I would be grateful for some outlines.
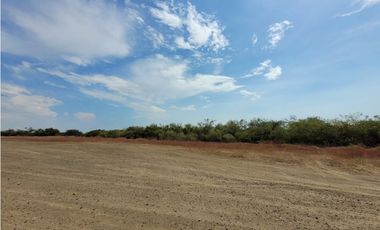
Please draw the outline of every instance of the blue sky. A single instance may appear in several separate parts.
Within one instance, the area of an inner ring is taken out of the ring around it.
[[[262,1],[248,0],[226,1],[215,0],[201,1],[124,1],[80,0],[40,1],[36,0],[20,1],[3,0],[1,15],[2,60],[1,65],[2,129],[32,127],[36,128],[55,127],[61,129],[77,128],[82,130],[123,128],[132,125],[144,125],[152,123],[196,123],[206,118],[222,122],[233,119],[250,119],[256,117],[272,119],[283,119],[293,115],[297,117],[318,116],[326,118],[335,118],[341,115],[359,112],[372,116],[380,114],[380,0],[290,1]]]

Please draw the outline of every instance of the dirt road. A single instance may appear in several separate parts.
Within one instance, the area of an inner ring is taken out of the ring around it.
[[[140,143],[108,142],[60,142],[2,139],[2,196],[2,229],[307,229],[380,229],[380,166],[378,157],[341,157],[331,154],[306,154],[301,151],[293,152],[274,148],[270,151],[259,151],[254,148],[241,149],[231,148],[198,148]]]

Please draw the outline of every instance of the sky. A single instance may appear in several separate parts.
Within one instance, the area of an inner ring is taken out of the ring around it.
[[[319,116],[328,119],[359,112],[371,116],[380,115],[380,0],[365,0],[305,1],[249,0],[224,1],[216,0],[168,1],[106,0],[16,0],[3,0],[1,11],[1,129],[45,128],[54,127],[63,130],[74,128],[84,131],[95,129],[114,129],[137,125],[180,123],[197,123],[207,118],[221,122],[251,118],[284,119],[294,116],[300,118]]]

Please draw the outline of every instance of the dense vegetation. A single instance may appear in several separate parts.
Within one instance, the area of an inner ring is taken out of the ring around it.
[[[146,127],[132,126],[125,129],[111,130],[94,130],[84,133],[74,129],[68,130],[62,133],[57,129],[52,128],[44,129],[7,130],[1,132],[1,136],[53,136],[57,135],[70,136],[103,137],[111,138],[122,137],[133,139],[140,138],[163,140],[177,140],[227,142],[243,142],[256,143],[263,142],[286,143],[302,144],[324,146],[333,146],[362,145],[371,147],[380,145],[380,116],[368,117],[364,117],[356,115],[350,115],[339,119],[329,120],[322,119],[318,117],[314,117],[303,119],[274,120],[254,119],[250,121],[241,120],[239,121],[229,121],[224,124],[217,124],[213,121],[207,119],[197,125],[185,124],[186,125],[178,124],[160,125],[152,124]]]

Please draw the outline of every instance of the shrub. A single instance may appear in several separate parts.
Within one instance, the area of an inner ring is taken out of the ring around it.
[[[222,137],[222,141],[225,142],[235,142],[236,140],[236,139],[232,134],[228,133],[226,135],[225,133]]]
[[[160,125],[152,124],[146,127],[132,126],[126,129],[110,130],[93,130],[83,134],[79,130],[71,129],[61,134],[67,136],[105,137],[110,138],[122,137],[131,138],[142,138],[166,140],[192,140],[224,142],[249,142],[253,143],[264,142],[289,143],[325,146],[363,145],[371,147],[380,145],[380,116],[375,116],[372,118],[364,117],[360,114],[354,114],[339,119],[331,120],[325,120],[318,117],[313,117],[304,119],[276,120],[253,119],[248,122],[244,120],[236,121],[229,121],[224,124],[215,124],[215,121],[207,119],[197,125],[188,124],[184,125],[172,123],[168,125]],[[15,130],[11,129],[0,132],[4,136],[49,136],[60,135],[59,130],[53,128],[39,129],[26,128],[23,130]]]
[[[82,132],[76,129],[68,129],[70,130],[65,130],[67,131],[62,134],[65,136],[82,136],[83,134]]]

